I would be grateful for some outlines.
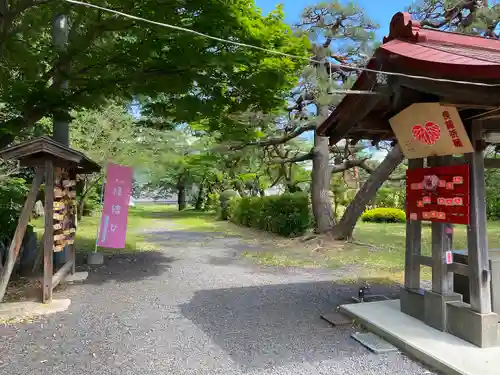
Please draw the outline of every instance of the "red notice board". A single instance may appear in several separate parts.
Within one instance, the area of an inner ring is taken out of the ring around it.
[[[421,220],[442,222],[469,225],[469,219],[470,192],[469,171],[469,167],[466,163],[462,165],[412,169],[406,171],[406,212],[408,220]]]

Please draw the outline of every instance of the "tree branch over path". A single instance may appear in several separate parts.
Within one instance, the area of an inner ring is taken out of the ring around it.
[[[334,165],[331,170],[333,174],[343,172],[350,169],[357,167],[361,168],[370,174],[374,173],[375,169],[369,166],[367,162],[370,158],[363,158],[361,159],[347,160],[339,164]],[[311,152],[303,154],[299,154],[289,158],[274,159],[270,162],[277,164],[281,164],[303,162],[303,161],[312,160],[315,154],[312,149]],[[407,177],[404,175],[399,175],[401,176],[390,177],[386,180],[391,181],[395,181],[395,182],[404,180]]]
[[[314,155],[313,151],[311,151],[311,152],[303,154],[299,154],[292,157],[287,158],[275,159],[271,160],[271,163],[276,164],[281,164],[296,163],[311,160],[313,159]]]
[[[360,167],[368,173],[371,174],[373,173],[375,169],[369,166],[366,162],[369,159],[365,159],[359,166]],[[406,175],[400,175],[402,176],[390,177],[386,180],[391,181],[401,181],[405,179],[406,177]]]
[[[236,145],[230,147],[231,150],[239,150],[249,146],[269,146],[283,144],[297,137],[306,132],[315,130],[317,126],[317,122],[313,121],[302,126],[296,128],[292,131],[282,136],[278,137],[275,136],[264,139],[253,141],[248,142]]]

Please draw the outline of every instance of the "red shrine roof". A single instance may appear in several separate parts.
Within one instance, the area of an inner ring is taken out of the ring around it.
[[[437,69],[445,76],[452,76],[459,77],[472,76],[476,78],[500,78],[500,41],[478,36],[473,36],[457,33],[445,32],[433,29],[422,27],[418,21],[412,21],[409,13],[397,13],[391,20],[389,36],[385,37],[383,43],[379,49],[387,53],[394,54],[403,59],[410,64],[420,66],[423,70],[430,69],[435,73]]]
[[[383,43],[375,52],[374,57],[369,61],[367,68],[376,70],[397,72],[407,74],[467,81],[482,81],[487,82],[500,81],[500,41],[482,37],[441,31],[421,26],[420,22],[412,20],[410,14],[398,12],[391,19],[389,35],[383,39]],[[317,131],[319,135],[330,135],[341,119],[346,117],[346,112],[358,111],[360,106],[364,106],[372,95],[362,95],[348,94],[326,120],[319,126]],[[353,86],[352,90],[374,90],[374,73],[363,71]],[[331,139],[335,143],[346,135],[335,134]],[[364,119],[357,119],[356,123]]]

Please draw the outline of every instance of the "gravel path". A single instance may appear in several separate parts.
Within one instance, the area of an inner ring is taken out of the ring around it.
[[[31,323],[0,328],[0,373],[12,375],[23,374],[81,374],[160,375],[191,374],[308,374],[376,375],[395,374],[415,375],[432,373],[401,354],[373,355],[351,339],[354,327],[334,328],[320,319],[319,315],[350,299],[355,292],[354,287],[332,283],[332,272],[276,269],[252,266],[237,260],[246,246],[236,237],[223,238],[217,234],[184,232],[171,229],[151,232],[150,237],[162,246],[162,251],[140,253],[136,255],[119,255],[108,258],[104,267],[92,269],[88,280],[82,285],[73,285],[58,292],[55,298],[71,298],[72,302],[69,311]],[[381,288],[374,286],[374,292],[392,292]]]

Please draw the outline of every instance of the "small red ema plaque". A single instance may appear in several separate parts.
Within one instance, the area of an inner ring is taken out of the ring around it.
[[[445,256],[445,263],[448,265],[453,263],[453,260],[452,251],[446,251]]]
[[[406,173],[407,192],[406,201],[406,209],[408,220],[426,220],[438,222],[444,222],[456,224],[469,224],[469,205],[470,199],[469,176],[469,167],[466,163],[462,165],[437,167],[430,168],[408,169]],[[411,189],[418,186],[421,189]]]

